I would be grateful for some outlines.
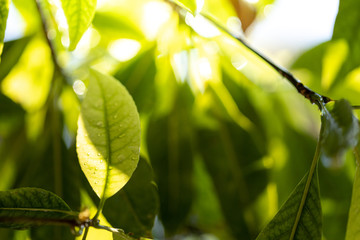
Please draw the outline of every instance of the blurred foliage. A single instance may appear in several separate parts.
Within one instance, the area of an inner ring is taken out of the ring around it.
[[[298,192],[311,165],[321,124],[318,109],[285,83],[278,74],[244,46],[219,30],[197,12],[211,15],[220,23],[238,34],[245,30],[239,18],[251,24],[255,17],[263,17],[264,8],[273,0],[260,0],[243,13],[237,8],[246,1],[220,0],[188,1],[132,0],[99,0],[94,14],[90,9],[78,34],[85,32],[81,39],[67,31],[75,26],[66,22],[74,15],[61,7],[72,1],[39,0],[45,18],[47,31],[45,36],[41,18],[34,1],[13,0],[13,10],[22,16],[25,28],[23,37],[4,43],[0,72],[0,191],[23,187],[38,187],[53,192],[65,200],[72,210],[79,211],[86,206],[94,216],[99,200],[81,170],[76,152],[77,122],[81,103],[86,95],[90,68],[114,77],[123,84],[133,98],[140,116],[141,126],[141,159],[130,181],[117,193],[108,199],[100,219],[102,224],[120,228],[135,237],[152,237],[159,239],[254,239],[279,210],[293,191]],[[335,99],[346,98],[350,103],[337,102],[339,109],[329,115],[330,130],[349,126],[345,114],[351,114],[351,105],[360,105],[359,34],[359,3],[355,0],[341,1],[332,39],[309,50],[299,57],[292,66],[294,74],[306,85],[317,92]],[[346,143],[349,137],[353,143],[342,146],[344,161],[335,166],[320,162],[310,195],[316,195],[319,185],[323,219],[323,240],[341,239],[345,237],[350,205],[352,209],[358,209],[358,194],[351,194],[355,171],[355,159],[348,147],[356,143],[352,135],[356,127],[352,126],[343,133],[335,132],[334,138],[343,137]],[[0,229],[1,239],[66,239],[76,239],[66,227],[45,227],[20,231]],[[350,212],[347,239],[355,239],[359,218]],[[87,239],[112,239],[112,234],[92,228]],[[178,3],[191,10],[193,14],[180,9],[174,2]],[[337,143],[328,145],[328,153],[337,148]],[[355,192],[359,183],[359,172],[356,170]],[[86,29],[92,15],[90,27]],[[356,125],[355,117],[350,120]]]

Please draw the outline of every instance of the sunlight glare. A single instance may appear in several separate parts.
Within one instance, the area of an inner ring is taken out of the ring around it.
[[[163,2],[158,2],[152,1],[145,4],[144,5],[143,9],[142,22],[141,27],[146,37],[150,40],[155,39],[156,36],[161,28],[169,19],[171,15],[172,11],[171,7],[167,4]]]
[[[198,67],[200,76],[205,80],[210,80],[212,77],[212,71],[210,63],[208,59],[206,58],[201,58],[199,59],[198,60]]]
[[[76,94],[81,96],[85,93],[86,87],[83,81],[79,80],[76,80],[73,85],[73,89]]]
[[[220,35],[220,31],[212,24],[206,19],[202,16],[201,15],[197,15],[194,17],[191,13],[187,13],[185,19],[186,24],[187,24],[193,28],[200,36],[207,38],[212,38]]]
[[[131,39],[119,39],[114,41],[109,45],[108,50],[112,57],[122,62],[127,61],[133,58],[139,51],[141,47],[141,45],[138,41]]]

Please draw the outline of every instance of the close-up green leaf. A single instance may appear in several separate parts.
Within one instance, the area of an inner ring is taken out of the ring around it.
[[[42,225],[59,223],[62,224],[75,225],[77,224],[78,214],[72,211],[68,205],[60,198],[54,194],[45,190],[36,188],[20,188],[12,190],[0,192],[0,226],[5,227],[19,229]]]
[[[108,198],[112,196],[117,192],[128,182],[138,163],[139,158],[140,136],[140,124],[138,115],[135,104],[125,88],[117,81],[113,78],[91,69],[89,87],[86,96],[82,103],[81,112],[78,123],[77,144],[77,150],[81,167],[90,184],[99,198]]]

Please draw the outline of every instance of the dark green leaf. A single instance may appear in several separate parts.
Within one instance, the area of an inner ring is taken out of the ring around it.
[[[323,131],[321,132],[322,138],[323,162],[328,166],[341,166],[343,162],[344,155],[349,148],[355,147],[358,141],[359,130],[359,126],[358,121],[353,114],[351,105],[347,100],[342,99],[340,100],[334,102],[336,103],[329,103],[324,107],[322,117]]]
[[[3,44],[5,33],[7,19],[9,10],[9,6],[10,0],[0,0],[0,57],[3,50]]]
[[[7,42],[5,42],[2,57],[6,59],[6,61],[1,63],[0,66],[0,82],[5,78],[12,69],[18,62],[24,50],[32,38],[32,36],[29,36],[15,40]]]
[[[68,23],[70,43],[69,50],[74,50],[82,36],[90,25],[93,19],[95,12],[97,0],[61,0],[63,9]]]
[[[120,232],[116,232],[118,233],[113,233],[113,240],[133,240],[135,239],[129,236],[124,233]]]
[[[225,218],[229,225],[235,237],[238,238],[242,237],[248,239],[257,235],[257,224],[255,220],[255,216],[251,212],[251,220],[245,218],[245,212],[267,185],[267,173],[266,169],[260,167],[259,161],[262,156],[248,132],[247,132],[234,123],[230,122],[219,122],[219,126],[217,130],[203,129],[199,130],[198,135],[198,146],[207,168],[212,178]]]
[[[172,235],[183,224],[187,217],[191,207],[193,196],[193,184],[192,180],[193,168],[192,127],[191,117],[191,110],[193,97],[187,84],[183,84],[178,87],[175,98],[176,100],[171,112],[164,116],[157,117],[153,116],[149,123],[147,135],[147,143],[149,155],[152,164],[159,189],[160,201],[160,216],[167,233]]]
[[[140,113],[144,112],[148,112],[152,110],[154,104],[155,98],[155,77],[156,73],[155,56],[155,49],[156,48],[152,47],[145,51],[127,64],[127,65],[118,71],[115,75],[116,78],[120,80],[122,84],[126,87],[133,98],[138,108]]]
[[[90,184],[96,193],[101,198],[106,198],[110,197],[120,190],[129,180],[138,163],[140,143],[140,121],[135,104],[126,89],[116,79],[92,70],[88,91],[81,107],[81,112],[78,123],[77,144],[77,151],[81,167]]]
[[[25,123],[24,122],[25,112],[21,106],[15,103],[9,98],[4,95],[0,92],[0,137],[4,138],[8,136],[15,131],[21,126]]]
[[[77,213],[71,211],[68,205],[60,198],[54,194],[45,190],[36,188],[22,188],[13,190],[0,192],[0,227],[5,227],[17,229],[49,224],[67,224],[73,226],[77,225]]]
[[[319,192],[318,177],[316,166],[312,166],[315,168],[313,174],[306,174],[291,194],[287,201],[284,204],[276,215],[259,235],[256,240],[270,240],[274,239],[281,240],[296,239],[300,240],[305,239],[320,240],[322,235],[321,234],[322,223],[321,222],[321,209]]]
[[[127,233],[132,233],[132,236],[137,237],[143,236],[151,237],[151,232],[156,214],[159,208],[157,188],[153,180],[153,175],[152,170],[148,162],[144,158],[140,158],[138,166],[129,182],[117,193],[112,197],[108,199],[103,209],[103,213],[106,218],[113,227],[120,227]]]

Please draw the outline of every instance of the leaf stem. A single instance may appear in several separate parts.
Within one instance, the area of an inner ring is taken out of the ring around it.
[[[352,106],[352,108],[357,110],[360,109],[360,105],[354,105],[356,106]]]
[[[314,156],[308,175],[306,182],[305,188],[303,192],[302,197],[299,208],[297,212],[297,213],[294,224],[292,228],[291,234],[289,240],[293,240],[295,236],[296,231],[301,217],[303,209],[305,205],[306,199],[307,198],[311,183],[313,179],[314,174],[316,170],[317,164],[320,157],[321,149],[321,132],[323,131],[323,127],[322,125],[320,132],[320,137],[317,143],[317,144]]]

